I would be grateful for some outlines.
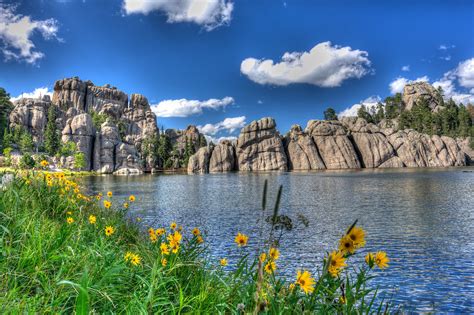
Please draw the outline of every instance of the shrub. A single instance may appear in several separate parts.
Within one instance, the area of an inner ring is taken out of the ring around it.
[[[35,167],[36,163],[32,156],[28,153],[24,153],[20,160],[19,167],[22,169],[31,169]]]
[[[74,167],[79,170],[81,170],[86,166],[86,162],[85,155],[83,152],[76,152],[78,153],[74,154]]]

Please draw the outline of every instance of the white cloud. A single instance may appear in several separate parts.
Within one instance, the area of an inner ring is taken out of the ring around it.
[[[238,129],[240,129],[244,127],[246,123],[246,117],[244,116],[239,116],[241,117],[226,118],[222,121],[215,124],[207,124],[203,126],[197,126],[197,127],[201,133],[212,136],[217,134],[219,132],[225,130],[231,133]]]
[[[11,100],[13,102],[22,98],[33,98],[40,99],[45,95],[50,95],[48,96],[52,97],[53,92],[48,89],[50,88],[46,87],[39,87],[41,88],[36,88],[34,91],[26,93],[21,93],[23,94],[16,96],[18,97],[12,97]]]
[[[410,65],[404,65],[406,66],[402,66],[401,70],[405,72],[409,72],[410,70]]]
[[[217,110],[220,108],[225,108],[226,106],[234,103],[234,99],[231,97],[225,97],[222,99],[210,99],[205,101],[193,100],[182,99],[174,100],[165,100],[151,106],[152,111],[159,117],[187,117],[192,115],[201,114],[203,111],[203,109],[210,109]]]
[[[363,104],[369,112],[375,112],[377,104],[382,101],[381,100],[380,96],[372,96],[362,101],[347,108],[339,113],[338,112],[338,117],[353,117],[357,116],[357,113]]]
[[[217,144],[224,140],[228,140],[232,142],[235,142],[237,139],[237,137],[233,136],[228,136],[218,137],[213,137],[208,135],[204,135],[208,143],[213,142],[211,143]]]
[[[399,77],[390,83],[389,88],[390,86],[390,91],[392,94],[401,93],[403,92],[403,89],[406,84],[414,82],[429,82],[429,78],[427,76],[423,76],[418,78],[414,80],[410,80],[406,78],[402,77]]]
[[[294,83],[306,83],[322,87],[336,87],[341,85],[343,81],[353,78],[360,78],[371,72],[370,65],[371,64],[366,51],[354,50],[350,47],[331,46],[331,42],[324,42],[316,45],[308,52],[285,52],[280,62],[275,63],[270,59],[259,60],[254,58],[248,58],[242,61],[241,66],[241,72],[254,82],[261,84],[270,84],[283,86]]]
[[[234,3],[230,0],[145,0],[123,0],[123,8],[126,14],[147,14],[153,11],[160,11],[166,14],[169,23],[188,22],[192,22],[203,26],[208,31],[220,26],[225,25],[230,23]]]
[[[36,21],[29,16],[24,16],[15,12],[16,6],[0,4],[0,46],[5,59],[8,60],[15,60],[24,61],[28,63],[33,64],[46,55],[40,51],[36,50],[36,47],[32,40],[33,35],[37,32],[41,34],[43,38],[47,40],[57,38],[57,34],[59,29],[58,22],[54,19],[40,20]]]
[[[259,104],[263,104],[263,101],[262,100],[258,100],[257,103]]]
[[[441,50],[445,51],[449,49],[452,49],[456,47],[455,45],[447,45],[444,44],[440,45],[438,49]]]
[[[474,93],[474,58],[471,58],[460,63],[455,71],[455,73],[458,79],[460,85],[466,88],[469,88],[471,93]]]

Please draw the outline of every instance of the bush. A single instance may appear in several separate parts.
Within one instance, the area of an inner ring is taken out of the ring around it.
[[[107,119],[107,115],[98,113],[93,111],[91,111],[90,114],[94,125],[96,129],[97,130],[101,130],[101,126]]]
[[[81,170],[86,166],[86,162],[85,155],[83,152],[76,152],[78,153],[74,154],[74,167],[79,170]]]
[[[73,156],[76,152],[76,145],[74,142],[70,141],[67,142],[62,144],[59,151],[59,155],[64,157]]]
[[[31,169],[35,167],[36,163],[32,156],[28,153],[24,153],[20,160],[20,162],[19,167],[22,169]]]

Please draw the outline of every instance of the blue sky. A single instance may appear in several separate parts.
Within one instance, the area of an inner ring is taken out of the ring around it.
[[[140,93],[146,95],[158,116],[158,124],[168,128],[183,128],[190,124],[200,125],[207,134],[215,138],[236,135],[243,124],[265,116],[275,117],[280,132],[285,133],[295,122],[305,126],[308,119],[320,119],[325,108],[331,106],[339,113],[365,100],[368,104],[389,95],[411,80],[425,80],[445,88],[447,94],[464,103],[474,99],[474,1],[285,1],[177,0],[173,1],[117,0],[0,1],[0,44],[2,51],[0,62],[0,84],[13,96],[36,91],[51,91],[55,80],[72,76],[93,81],[96,85],[111,84],[128,93]]]

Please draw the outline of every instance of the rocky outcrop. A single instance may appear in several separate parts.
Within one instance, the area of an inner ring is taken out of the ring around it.
[[[464,152],[466,157],[467,163],[469,165],[474,165],[474,150],[471,146],[471,143],[474,143],[474,139],[472,137],[469,137],[465,138],[460,138],[456,139],[456,141],[462,152]]]
[[[379,127],[373,124],[367,123],[364,119],[353,117],[342,118],[342,122],[349,132],[355,148],[358,153],[360,158],[361,166],[367,168],[377,168],[393,158],[396,154],[394,149],[387,139],[384,134],[382,134]],[[396,164],[399,160],[395,160],[385,164],[384,167]]]
[[[304,132],[299,125],[293,125],[289,133],[284,139],[285,147],[285,151],[287,155],[288,163],[288,170],[310,170],[325,169],[326,167],[319,154],[315,144],[311,136]]]
[[[14,107],[9,116],[9,122],[10,128],[20,127],[31,133],[33,140],[37,143],[42,143],[47,120],[49,106],[51,105],[49,96],[43,96],[43,99],[23,98],[18,100],[14,103]]]
[[[196,153],[189,158],[187,170],[188,173],[198,173],[200,174],[209,173],[209,164],[213,148],[209,146],[207,147],[203,147],[199,149]]]
[[[140,161],[137,150],[133,145],[125,143],[121,143],[117,145],[116,150],[115,169],[114,174],[122,175],[139,174],[143,173],[142,166],[140,165]]]
[[[360,168],[361,166],[358,156],[351,141],[350,140],[344,127],[340,121],[330,121],[312,120],[308,122],[305,132],[313,138],[314,142],[327,169],[341,169]]]
[[[91,117],[88,113],[84,113],[78,115],[71,118],[66,122],[66,125],[62,132],[62,141],[65,142],[71,141],[75,143],[77,151],[81,152],[85,155],[86,164],[84,168],[86,170],[90,170],[92,165],[91,164],[91,159],[92,155],[95,132]]]
[[[85,111],[90,112],[92,111],[100,113],[107,113],[112,116],[123,112],[126,107],[128,103],[128,95],[114,87],[107,84],[101,87],[90,84],[87,86],[87,90],[85,106]]]
[[[126,141],[140,148],[141,144],[146,138],[150,138],[157,135],[158,131],[156,120],[156,115],[152,111],[146,97],[140,94],[132,94],[131,97],[129,106],[124,110],[123,117],[127,123],[126,132],[127,136]]]
[[[402,99],[406,110],[411,110],[416,103],[423,100],[427,102],[428,106],[434,111],[436,111],[440,109],[442,99],[437,90],[433,86],[426,82],[415,82],[405,85],[403,90]]]
[[[225,172],[234,171],[236,168],[236,160],[235,149],[231,142],[227,140],[224,140],[214,147],[209,163],[209,172],[213,173],[218,172]]]
[[[243,171],[265,171],[274,170],[287,171],[287,160],[282,141],[279,134],[276,130],[276,124],[273,118],[266,117],[253,122],[243,128],[237,141],[236,152],[238,164],[237,169]]]
[[[116,150],[117,146],[121,143],[119,133],[116,125],[112,123],[110,119],[109,119],[101,125],[100,131],[97,131],[95,140],[94,145],[93,168],[96,172],[109,174],[115,172],[116,160]]]
[[[57,106],[66,111],[70,108],[74,108],[80,112],[83,112],[85,109],[87,89],[89,85],[92,85],[92,82],[88,81],[83,81],[76,77],[68,78],[56,81],[54,86],[54,90],[52,102]]]

